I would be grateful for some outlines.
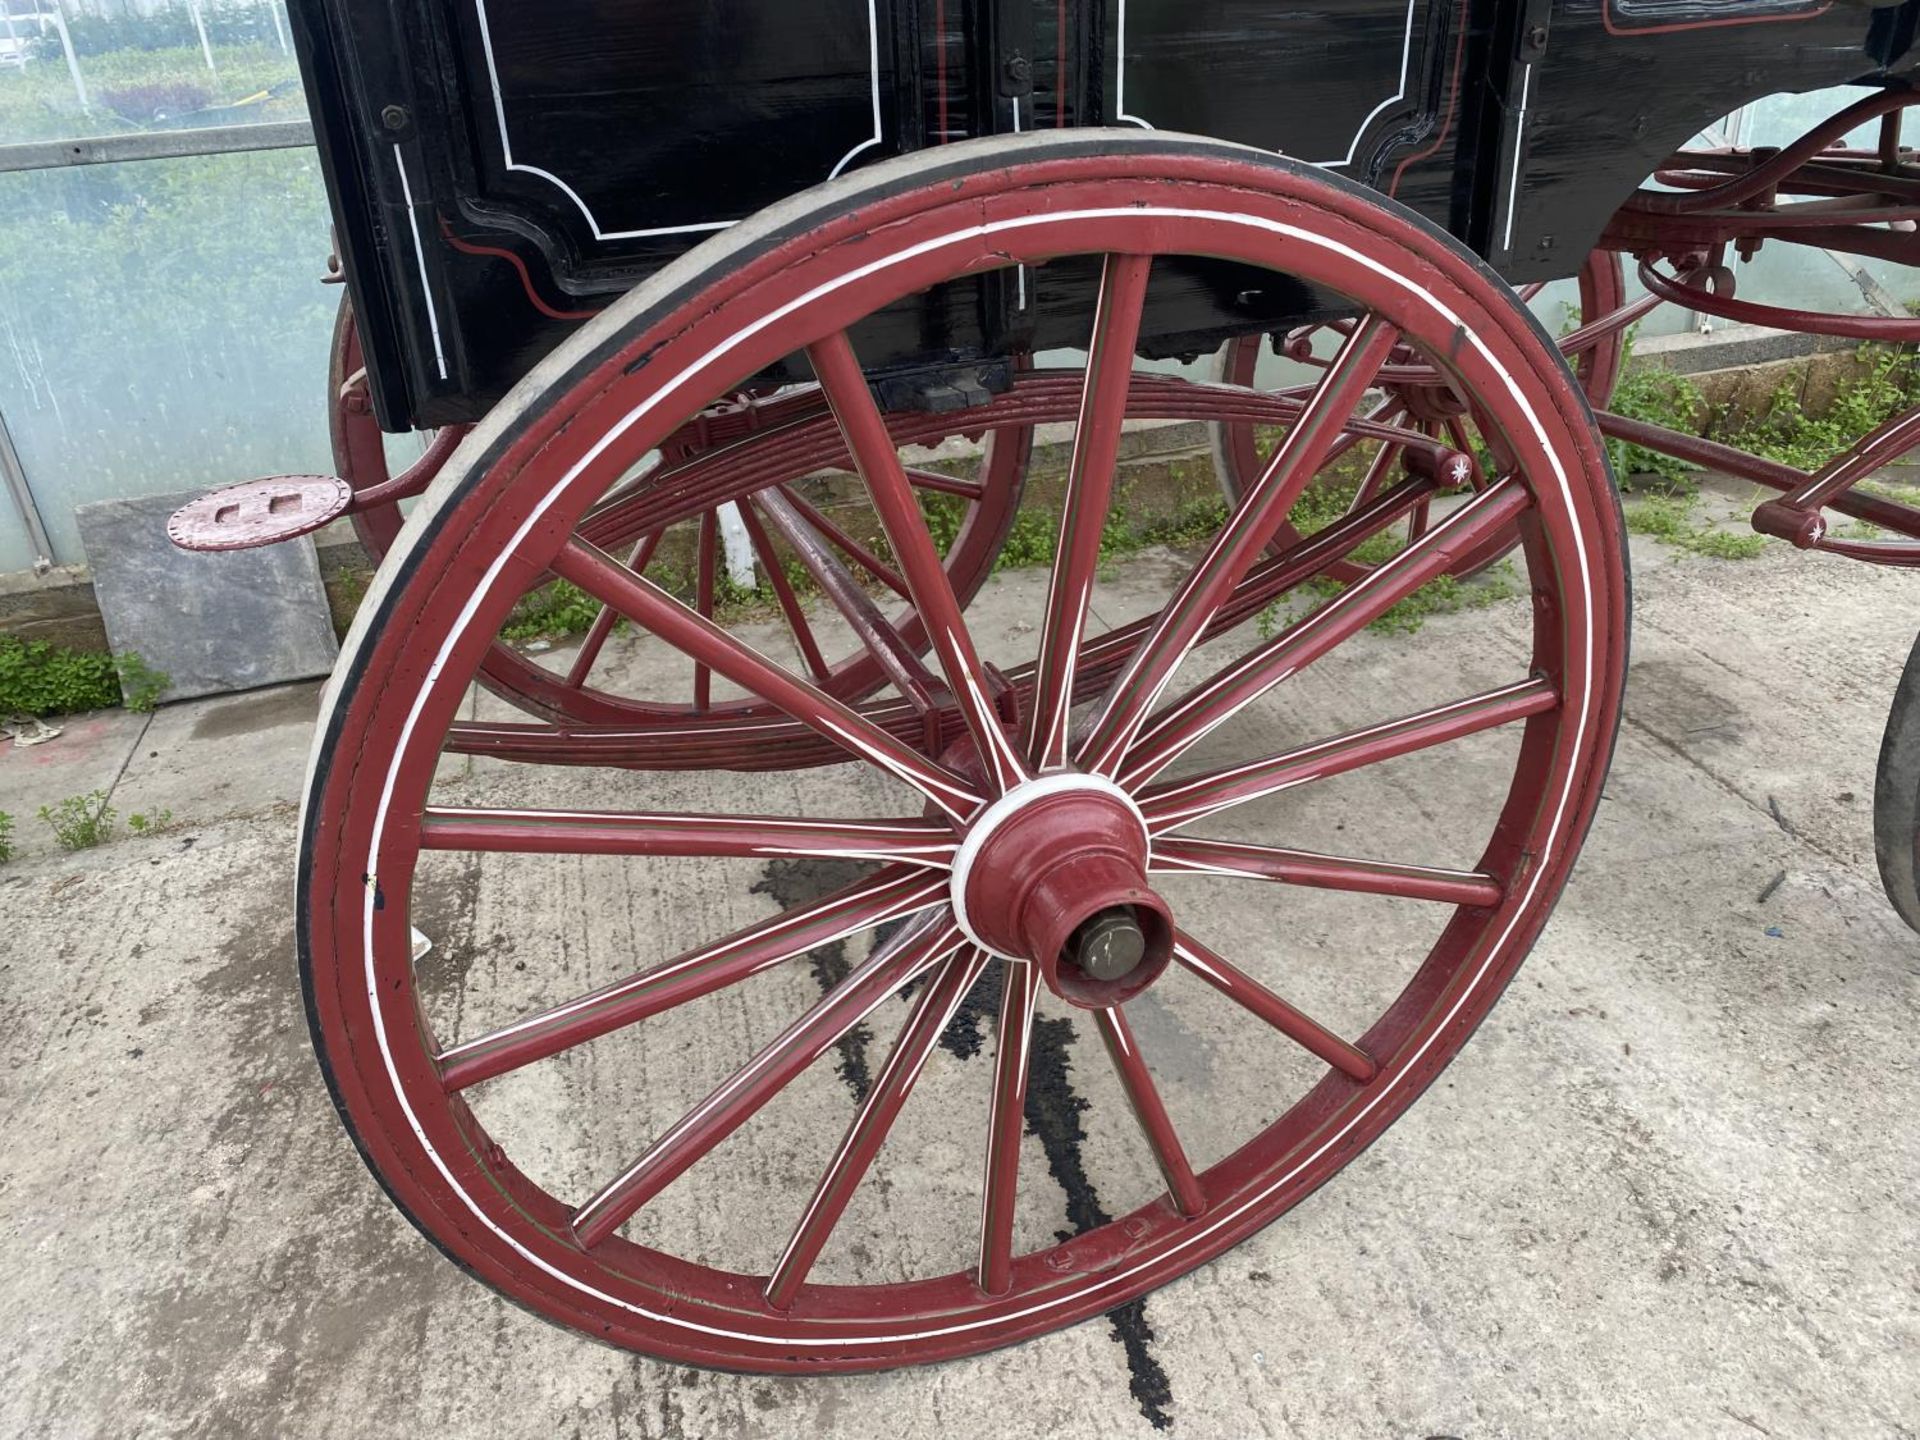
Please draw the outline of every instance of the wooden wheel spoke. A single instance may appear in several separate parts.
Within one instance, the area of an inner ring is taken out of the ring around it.
[[[1349,514],[1359,511],[1376,497],[1392,472],[1394,462],[1400,458],[1402,447],[1391,441],[1382,441],[1349,505]],[[1399,401],[1391,401],[1376,415],[1391,410],[1396,414],[1401,407]]]
[[[1181,1215],[1196,1216],[1207,1207],[1203,1190],[1192,1168],[1122,1010],[1113,1008],[1096,1012],[1096,1023],[1132,1108],[1167,1183],[1170,1196]]]
[[[422,818],[421,844],[424,849],[513,853],[598,854],[632,856],[734,857],[808,856],[948,869],[957,844],[952,827],[937,821],[810,820],[786,817],[451,807],[429,807]]]
[[[1499,880],[1483,871],[1463,871],[1329,855],[1279,847],[1170,836],[1155,842],[1150,870],[1157,872],[1206,874],[1276,882],[1295,886],[1426,900],[1458,905],[1491,906],[1499,903],[1505,891]]]
[[[782,913],[708,945],[507,1026],[453,1046],[436,1057],[446,1089],[457,1090],[552,1057],[585,1042],[663,1012],[862,931],[944,904],[948,890],[944,878],[892,869],[859,882],[810,905]]]
[[[754,505],[749,502],[736,506],[743,527],[775,593],[776,599],[805,664],[817,682],[826,683],[831,677],[831,672],[797,595]]]
[[[717,511],[709,510],[702,515],[699,525],[697,547],[696,612],[710,623],[715,616],[717,575],[720,546]],[[694,655],[693,708],[697,713],[711,708],[712,669],[697,650]]]
[[[986,494],[986,487],[979,481],[949,475],[923,467],[903,466],[903,472],[915,487],[953,495],[970,500],[979,500]]]
[[[1152,629],[1115,680],[1079,756],[1084,769],[1116,776],[1129,747],[1182,660],[1199,639],[1213,615],[1271,539],[1344,432],[1348,422],[1398,340],[1399,332],[1376,316],[1369,316],[1347,337],[1295,423],[1203,557],[1162,610]]]
[[[952,920],[932,918],[926,923],[909,926],[891,941],[880,945],[866,961],[700,1103],[664,1132],[633,1165],[579,1208],[573,1216],[573,1231],[583,1247],[592,1248],[605,1240],[658,1193],[742,1125],[829,1048],[896,991],[964,943]]]
[[[1517,479],[1508,479],[1473,497],[1392,558],[1373,569],[1328,602],[1216,674],[1155,717],[1125,757],[1121,772],[1129,786],[1142,785],[1198,741],[1281,683],[1349,639],[1401,601],[1452,568],[1486,538],[1511,525],[1530,503],[1527,491]]]
[[[1255,566],[1231,592],[1203,631],[1202,640],[1216,638],[1259,614],[1266,606],[1330,570],[1367,539],[1397,523],[1433,486],[1425,477],[1410,477],[1372,502]],[[1078,701],[1088,698],[1087,690],[1097,679],[1111,674],[1130,655],[1154,622],[1150,617],[1118,628],[1087,642],[1083,650]],[[1024,667],[1011,677],[1018,682],[1032,673]]]
[[[1557,709],[1560,699],[1549,681],[1536,678],[1256,761],[1149,788],[1139,796],[1141,807],[1156,836],[1223,810],[1312,781],[1333,776]]]
[[[1378,1071],[1375,1060],[1182,931],[1175,940],[1174,953],[1177,962],[1215,987],[1220,992],[1334,1068],[1362,1083],[1371,1080]]]
[[[1458,417],[1449,417],[1445,424],[1450,443],[1461,453],[1470,456],[1476,455],[1473,439],[1468,433],[1462,420]],[[1482,488],[1485,483],[1484,477],[1479,475],[1477,466],[1474,477],[1480,482],[1474,488]]]
[[[986,799],[950,770],[919,754],[903,741],[825,693],[795,677],[653,584],[577,538],[564,546],[553,562],[553,570],[687,653],[704,658],[715,671],[813,729],[856,756],[868,760],[900,778],[956,819],[963,819]]]
[[[967,629],[955,591],[902,465],[895,444],[846,335],[840,332],[808,347],[808,356],[876,510],[946,679],[951,698],[963,717],[986,764],[996,794],[1029,777],[1028,768],[1007,737],[988,693],[984,671]]]
[[[894,593],[905,599],[911,599],[910,591],[904,578],[867,546],[863,545],[787,485],[773,487],[815,531]]]
[[[1005,959],[984,1181],[980,1249],[976,1279],[981,1289],[989,1295],[1005,1294],[1011,1284],[1012,1250],[1021,1137],[1024,1131],[1031,1031],[1041,978],[1037,966],[1025,961]]]
[[[755,499],[777,532],[781,535],[900,693],[924,714],[934,708],[941,685],[815,529],[782,491],[768,490]]]
[[[603,601],[571,664],[566,680],[567,686],[577,689],[584,685],[618,619],[618,610]],[[627,561],[628,568],[636,574],[643,574],[658,546],[664,532],[657,530],[642,537],[634,547]]]
[[[1408,519],[1408,540],[1410,546],[1427,534],[1431,527],[1431,500],[1423,500],[1411,510]]]
[[[1039,638],[1035,694],[1028,725],[1028,752],[1041,769],[1065,764],[1068,757],[1068,727],[1085,618],[1091,602],[1102,537],[1109,512],[1136,347],[1152,261],[1150,256],[1114,255],[1106,259],[1088,351],[1087,370],[1069,469],[1063,494],[1059,533]]]
[[[922,990],[888,1058],[818,1184],[787,1247],[771,1273],[765,1291],[768,1302],[779,1310],[790,1305],[879,1151],[940,1038],[991,957],[970,946],[951,956]]]

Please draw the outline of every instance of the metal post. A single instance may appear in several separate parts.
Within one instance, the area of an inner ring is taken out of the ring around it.
[[[757,583],[755,554],[750,536],[736,502],[726,502],[719,507],[718,517],[726,567],[730,580],[743,589],[752,590]]]
[[[0,414],[0,477],[25,527],[36,556],[34,567],[36,573],[43,573],[53,565],[52,546],[27,481],[23,466],[6,424],[4,414]]]
[[[281,0],[265,0],[278,44],[283,54],[288,53],[290,48],[287,34],[281,15]]]
[[[189,0],[189,10],[195,26],[209,73],[218,74],[202,15],[201,7],[198,0]]]
[[[52,15],[61,40],[64,55],[82,112],[90,112],[90,103],[64,14],[64,0],[55,0]]]

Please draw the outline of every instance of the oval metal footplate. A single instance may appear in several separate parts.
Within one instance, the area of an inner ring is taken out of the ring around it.
[[[181,507],[168,521],[167,532],[174,545],[187,550],[208,552],[229,551],[270,545],[313,532],[348,511],[353,491],[343,479],[320,475],[284,475],[256,479],[215,490]]]

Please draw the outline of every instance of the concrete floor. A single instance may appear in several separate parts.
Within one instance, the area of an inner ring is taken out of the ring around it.
[[[1541,945],[1488,1023],[1421,1105],[1331,1184],[1267,1232],[1123,1316],[933,1370],[807,1382],[699,1373],[609,1351],[531,1318],[455,1272],[387,1205],[338,1126],[311,1058],[297,999],[290,920],[294,810],[317,688],[303,687],[74,724],[56,744],[0,754],[0,806],[19,817],[23,854],[0,872],[0,1334],[0,1434],[30,1436],[1042,1435],[1535,1436],[1870,1436],[1920,1434],[1920,1070],[1920,944],[1878,895],[1869,829],[1873,763],[1890,691],[1920,618],[1912,579],[1785,551],[1734,564],[1638,548],[1636,663],[1612,782],[1582,865]],[[536,878],[466,858],[415,898],[445,1003],[492,1005],[533,969],[555,999],[631,964],[594,938],[737,921],[805,893],[815,878],[782,870],[652,882],[571,860]],[[1102,1062],[1067,1029],[1050,1060],[1088,1105],[1085,1140],[1043,1127],[1029,1137],[1022,1236],[1039,1244],[1076,1202],[1116,1211],[1137,1201]],[[1310,727],[1345,714],[1411,651],[1437,685],[1517,657],[1520,614],[1497,610],[1437,619],[1414,643],[1371,636],[1329,661],[1318,696],[1256,722]],[[1167,1005],[1142,1020],[1142,1040],[1198,1150],[1230,1143],[1225,1120],[1270,1079],[1212,1018]],[[706,1020],[610,1083],[664,1113],[695,1095],[812,982],[799,974]],[[698,1216],[783,1239],[799,1184],[779,1132],[725,1151],[668,1238],[719,1247]],[[966,1205],[978,1149],[930,1137],[867,1219],[932,1256]],[[71,856],[53,851],[36,806],[105,785],[121,814],[172,810],[175,829]],[[567,1129],[578,1075],[507,1094],[496,1118],[536,1149]],[[845,1047],[779,1114],[837,1129],[850,1111]],[[1401,781],[1379,834],[1445,833],[1457,805]],[[978,601],[984,627],[1014,638],[1031,624],[1032,581],[1008,575]],[[756,810],[811,783],[700,779],[673,792]],[[1356,933],[1340,911],[1285,915],[1303,964]],[[1145,556],[1102,596],[1110,620],[1164,584],[1169,562]],[[448,776],[457,794],[527,803],[526,777],[469,765]],[[1387,810],[1382,791],[1279,814],[1307,831]],[[1343,979],[1321,981],[1313,1002],[1336,1018],[1351,1001]],[[1227,936],[1247,931],[1232,898],[1213,917]],[[1496,754],[1457,773],[1493,785]],[[981,1062],[944,1069],[979,1093]]]

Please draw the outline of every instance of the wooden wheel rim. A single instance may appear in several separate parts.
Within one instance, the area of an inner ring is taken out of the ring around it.
[[[1290,1208],[1379,1134],[1426,1087],[1486,1013],[1547,917],[1597,802],[1617,716],[1627,606],[1618,514],[1587,413],[1543,336],[1486,269],[1412,215],[1310,169],[1206,141],[1087,132],[967,144],[872,170],[781,207],[692,254],[593,324],[473,436],[403,534],[348,643],[323,713],[302,829],[300,940],[309,1019],[340,1113],[382,1185],[423,1232],[478,1277],[550,1318],[624,1345],[689,1362],[753,1370],[860,1369],[945,1358],[993,1347],[1099,1314],[1219,1254]],[[414,1010],[405,899],[437,747],[512,595],[493,584],[509,565],[539,574],[600,488],[591,465],[620,433],[644,450],[673,396],[705,374],[723,388],[816,337],[970,264],[1042,263],[1055,254],[1098,252],[1217,254],[1272,266],[1358,296],[1434,354],[1458,343],[1458,372],[1477,393],[1499,389],[1497,413],[1527,483],[1536,565],[1536,666],[1556,678],[1559,705],[1528,720],[1513,786],[1491,847],[1511,861],[1515,887],[1496,907],[1458,912],[1412,981],[1363,1038],[1385,1058],[1365,1086],[1332,1074],[1284,1116],[1207,1172],[1209,1208],[1189,1221],[1158,1200],[1090,1235],[1126,1238],[1126,1261],[1087,1272],[1049,1267],[1050,1250],[1019,1258],[1009,1292],[988,1297],[963,1274],[890,1286],[812,1287],[785,1313],[760,1302],[757,1280],[690,1264],[614,1237],[590,1254],[569,1241],[569,1211],[490,1149],[464,1103],[446,1091]]]

